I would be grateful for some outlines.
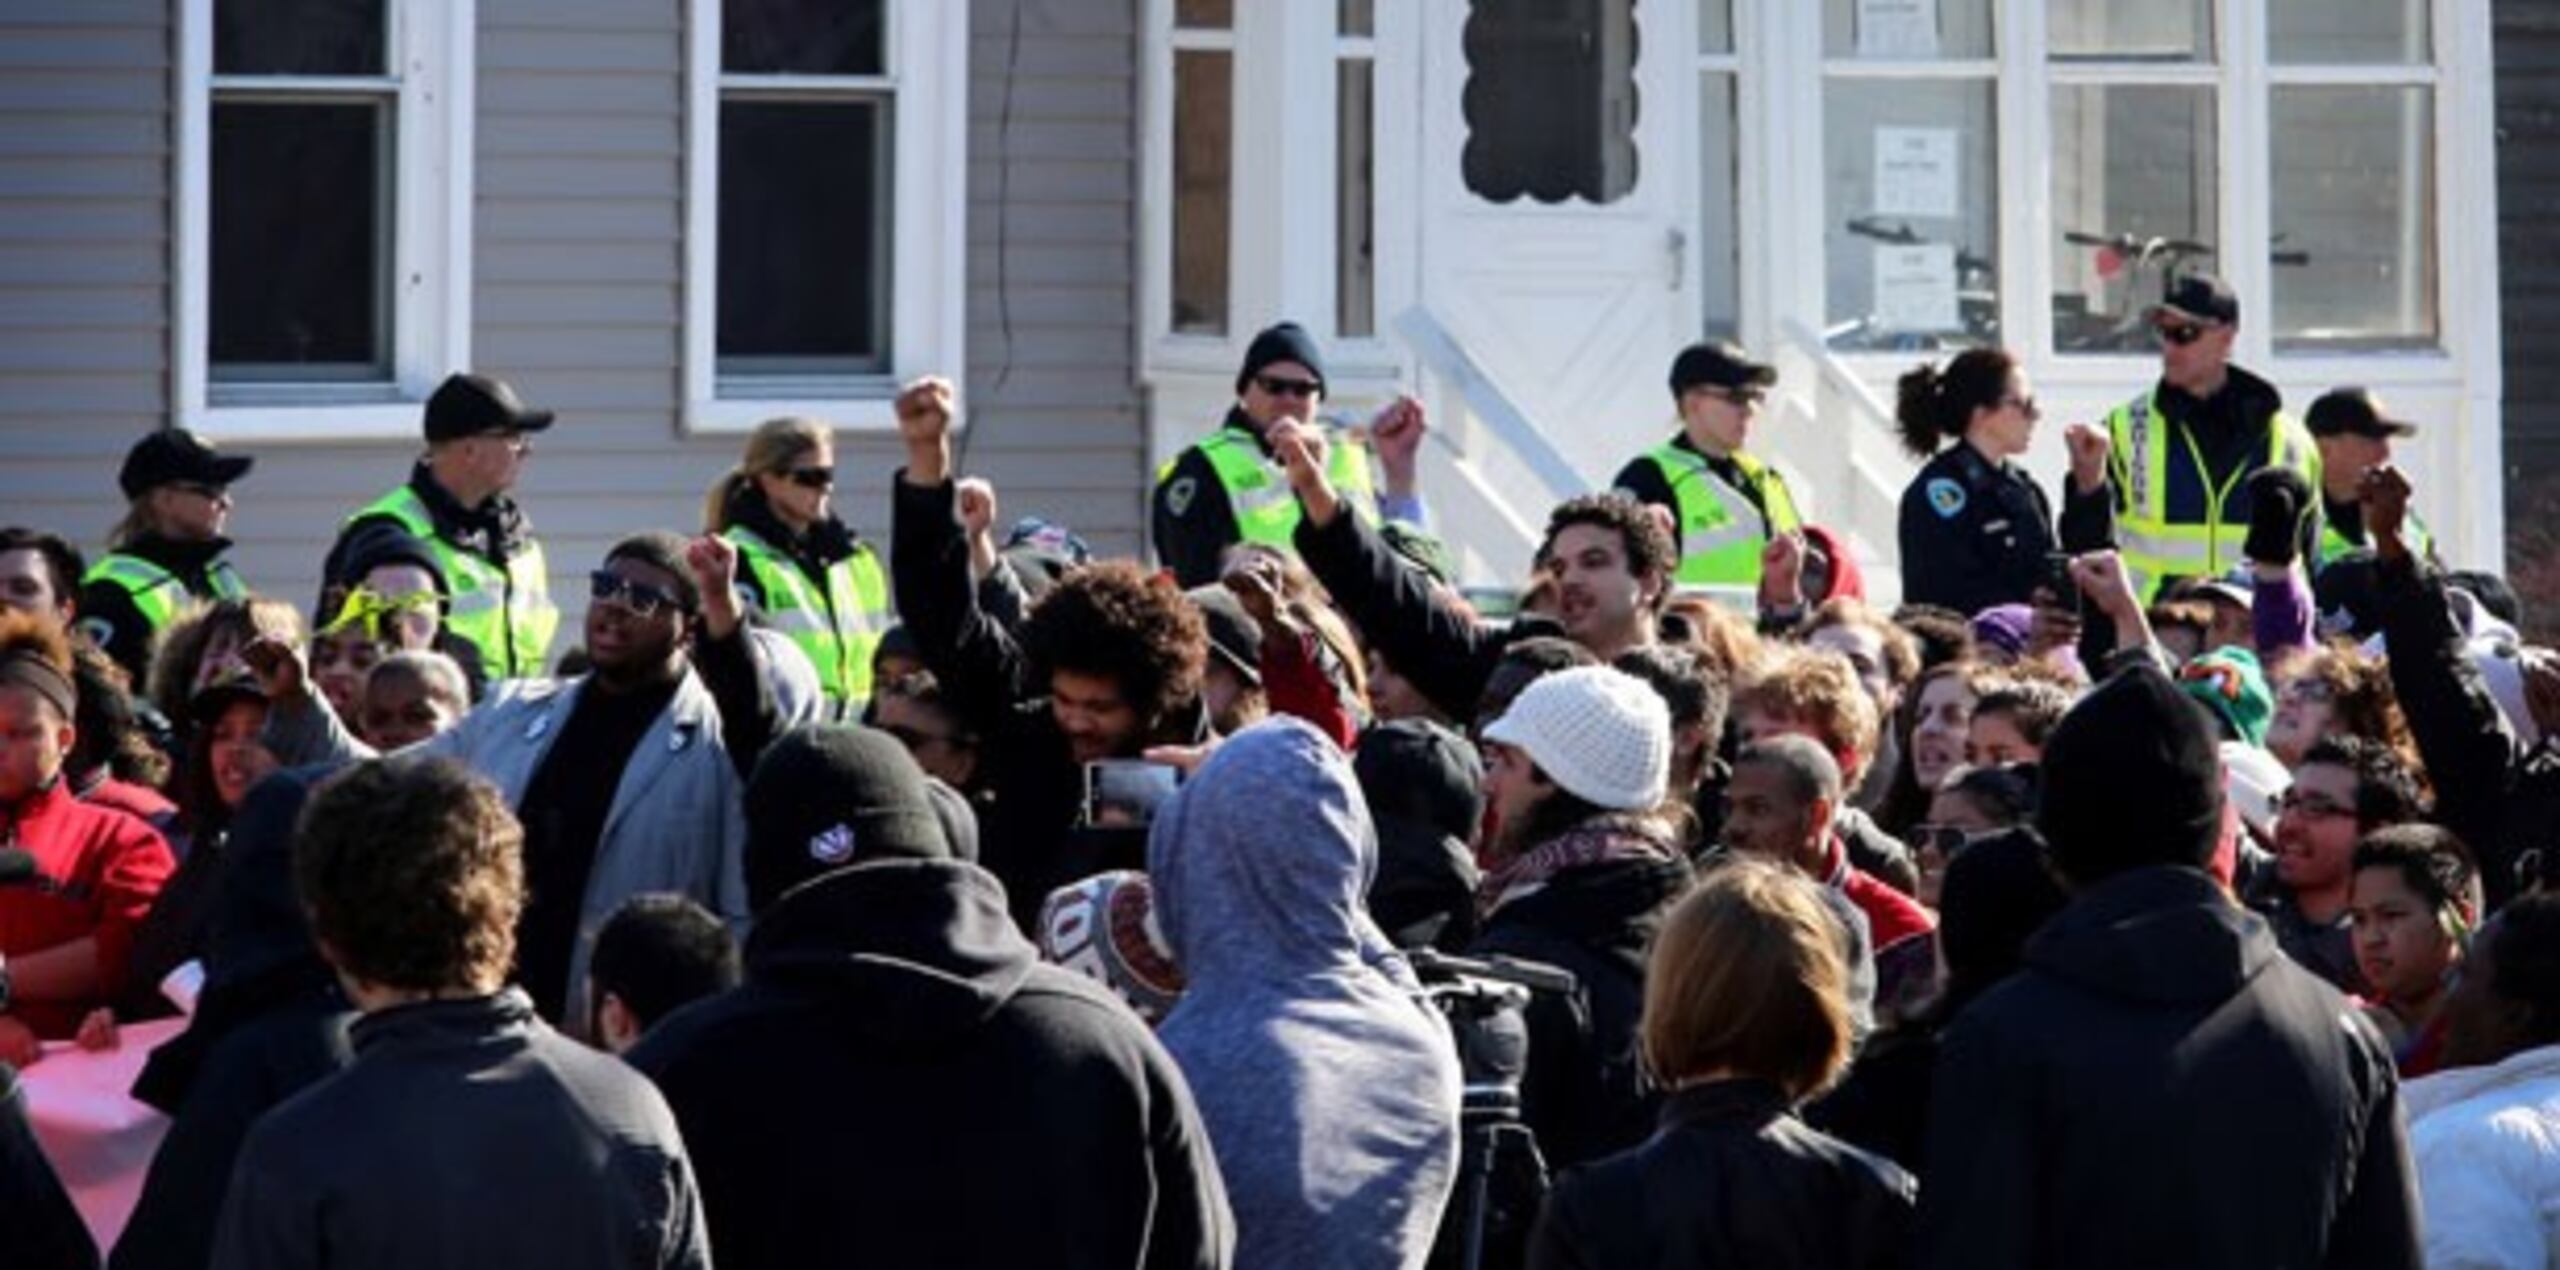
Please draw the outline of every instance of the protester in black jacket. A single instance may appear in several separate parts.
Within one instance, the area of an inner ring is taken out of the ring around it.
[[[1152,745],[1198,745],[1210,739],[1199,691],[1209,643],[1200,615],[1176,589],[1123,561],[1079,568],[1048,592],[1026,620],[1019,639],[980,609],[970,579],[966,538],[956,517],[948,438],[953,406],[947,382],[928,379],[900,394],[897,409],[911,460],[894,485],[891,571],[898,608],[952,710],[981,741],[982,791],[990,807],[981,838],[982,862],[1002,881],[1017,919],[1029,930],[1051,890],[1107,870],[1144,868],[1144,827],[1082,827],[1085,764],[1107,758],[1136,758]]]
[[[1854,1270],[1903,1264],[1912,1221],[1914,1181],[1903,1169],[1806,1126],[1789,1108],[1836,1075],[1851,1049],[1847,975],[1833,918],[1813,884],[1776,865],[1744,858],[1722,865],[1671,911],[1651,959],[1642,1046],[1648,1068],[1673,1090],[1664,1101],[1660,1130],[1642,1146],[1565,1175],[1550,1198],[1532,1245],[1530,1265],[1540,1270],[1640,1266],[1671,1270],[1779,1266],[1802,1270]]]
[[[240,1146],[259,1116],[352,1060],[346,1030],[353,1012],[312,941],[291,881],[291,843],[296,820],[324,769],[299,769],[273,775],[253,788],[241,807],[229,840],[230,859],[211,918],[204,983],[186,1030],[154,1050],[134,1088],[134,1097],[173,1116],[173,1123],[154,1156],[135,1209],[109,1260],[114,1270],[191,1270],[206,1266]]]
[[[2392,684],[2436,796],[2431,819],[2451,830],[2474,852],[2489,905],[2496,908],[2519,889],[2516,864],[2537,851],[2546,864],[2560,857],[2560,749],[2523,744],[2498,709],[2468,651],[2442,574],[2410,549],[2404,536],[2410,489],[2404,474],[2387,465],[2370,471],[2361,487],[2366,527],[2375,545],[2378,603]]]
[[[748,787],[748,888],[759,919],[745,951],[746,983],[664,1019],[628,1056],[666,1092],[701,1178],[717,1263],[726,1270],[837,1263],[953,1267],[1224,1267],[1235,1239],[1217,1165],[1182,1074],[1144,1026],[1100,986],[1046,964],[1007,919],[1003,891],[986,872],[951,859],[916,765],[892,737],[867,729],[819,726],[789,733],[771,748]]]
[[[2023,971],[1969,1006],[1948,1033],[1936,1074],[1922,1195],[1923,1248],[1928,1266],[1985,1270],[2030,1266],[2222,1268],[2417,1265],[2417,1194],[2390,1051],[2337,992],[2285,958],[2262,920],[2238,908],[2204,870],[2224,823],[2223,777],[2212,722],[2156,667],[2138,664],[2115,675],[2068,714],[2045,747],[2039,828],[2075,900],[2028,944]]]
[[[1650,813],[1664,802],[1671,742],[1667,707],[1647,684],[1612,668],[1593,666],[1554,672],[1532,683],[1486,731],[1489,828],[1479,903],[1484,925],[1468,955],[1509,957],[1568,970],[1578,983],[1571,997],[1539,993],[1528,1006],[1529,1065],[1522,1083],[1523,1114],[1551,1165],[1592,1159],[1640,1142],[1653,1125],[1654,1100],[1636,1062],[1635,1041],[1644,988],[1645,957],[1666,908],[1692,882],[1692,869],[1670,824]]]

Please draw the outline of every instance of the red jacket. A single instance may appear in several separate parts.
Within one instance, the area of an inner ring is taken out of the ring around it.
[[[38,874],[30,884],[0,888],[0,956],[15,958],[95,935],[100,980],[95,998],[75,1001],[14,1001],[9,1011],[45,1037],[68,1037],[87,1010],[121,994],[133,935],[176,865],[161,835],[129,814],[76,800],[58,779],[12,808],[0,809],[0,843],[23,848],[33,856]]]

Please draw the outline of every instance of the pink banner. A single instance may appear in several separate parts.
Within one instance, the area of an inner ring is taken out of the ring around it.
[[[132,1099],[128,1093],[151,1050],[184,1029],[187,1020],[176,1018],[123,1027],[117,1049],[92,1053],[64,1043],[46,1043],[44,1057],[21,1072],[35,1135],[76,1205],[102,1253],[114,1246],[134,1208],[148,1165],[169,1125],[167,1116]]]

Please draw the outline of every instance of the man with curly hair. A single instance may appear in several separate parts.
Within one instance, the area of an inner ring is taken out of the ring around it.
[[[1534,634],[1565,634],[1605,661],[1654,643],[1678,559],[1668,526],[1642,503],[1623,493],[1588,494],[1567,500],[1552,510],[1535,561],[1540,581],[1554,588],[1556,621],[1524,619],[1507,624],[1482,622],[1453,603],[1356,516],[1343,516],[1344,502],[1324,469],[1324,440],[1311,430],[1284,424],[1273,430],[1273,449],[1283,458],[1304,514],[1293,535],[1299,554],[1337,604],[1377,650],[1435,705],[1452,718],[1473,718],[1494,668],[1510,643]]]
[[[541,1021],[526,993],[505,986],[524,902],[523,833],[497,789],[448,759],[368,760],[322,786],[303,814],[294,850],[295,882],[319,947],[362,1016],[350,1029],[356,1062],[263,1117],[245,1142],[215,1243],[213,1266],[528,1267],[708,1266],[709,1252],[695,1180],[672,1114],[651,1083],[615,1059],[564,1038]]]
[[[1051,889],[1106,870],[1144,867],[1145,827],[1083,825],[1087,764],[1139,757],[1153,746],[1202,744],[1211,737],[1200,693],[1209,643],[1202,617],[1174,583],[1124,561],[1099,562],[1074,569],[1036,603],[1016,632],[981,609],[971,580],[968,542],[959,522],[949,434],[956,411],[952,386],[929,377],[902,391],[895,406],[909,458],[894,487],[891,569],[897,607],[956,716],[983,741],[980,767],[992,807],[981,836],[981,862],[1003,881],[1015,917],[1029,930]]]

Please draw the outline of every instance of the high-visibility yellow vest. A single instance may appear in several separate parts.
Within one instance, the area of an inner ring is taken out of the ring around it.
[[[2370,533],[2366,544],[2358,544],[2345,537],[2334,523],[2324,524],[2321,536],[2317,564],[2324,567],[2340,558],[2370,545]],[[2432,537],[2413,509],[2408,513],[2403,526],[2403,538],[2412,555],[2422,558],[2433,557]]]
[[[857,708],[873,694],[872,659],[889,622],[889,588],[884,569],[869,544],[858,544],[853,554],[828,567],[821,587],[787,554],[745,526],[731,526],[722,535],[735,546],[762,595],[764,615],[774,629],[790,638],[808,657],[826,694],[838,703]]]
[[[543,674],[548,650],[559,625],[559,612],[548,597],[545,558],[539,543],[531,541],[501,569],[478,554],[453,546],[437,533],[432,515],[412,488],[404,484],[354,513],[347,522],[373,517],[391,518],[424,544],[434,557],[448,600],[444,629],[476,649],[488,680],[531,677]]]
[[[2242,467],[2216,487],[2207,474],[2204,458],[2190,435],[2179,433],[2206,499],[2206,518],[2200,523],[2170,521],[2166,509],[2172,428],[2158,410],[2155,389],[2118,406],[2108,417],[2110,474],[2118,493],[2116,543],[2137,597],[2147,606],[2170,577],[2217,578],[2244,561],[2248,522],[2227,522],[2222,513],[2224,502],[2254,468]],[[2315,491],[2322,487],[2318,447],[2303,427],[2279,411],[2269,421],[2266,463],[2295,469]]]
[[[1259,440],[1246,430],[1225,426],[1195,446],[1209,461],[1227,495],[1242,540],[1293,553],[1292,536],[1302,513],[1282,466],[1264,456]],[[1328,434],[1327,476],[1338,497],[1365,520],[1374,524],[1377,518],[1375,485],[1368,462],[1368,449],[1337,430]],[[1169,477],[1176,464],[1170,460],[1159,469],[1158,483]]]
[[[113,583],[129,597],[152,634],[166,627],[195,594],[177,574],[143,557],[119,552],[108,554],[92,565],[82,577],[83,586],[102,582]],[[249,592],[228,561],[216,561],[206,569],[207,597],[216,600],[240,598]]]
[[[1761,554],[1772,535],[1798,531],[1803,523],[1781,474],[1758,460],[1737,450],[1730,458],[1759,496],[1758,502],[1715,472],[1704,455],[1671,441],[1646,452],[1671,488],[1677,505],[1679,561],[1673,581],[1680,586],[1757,586],[1761,577]]]

